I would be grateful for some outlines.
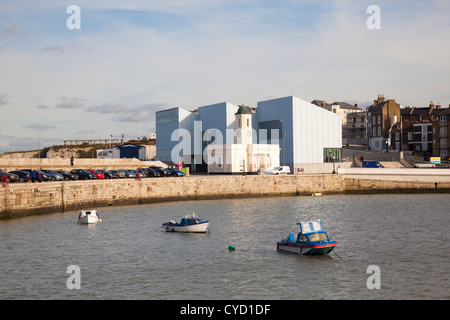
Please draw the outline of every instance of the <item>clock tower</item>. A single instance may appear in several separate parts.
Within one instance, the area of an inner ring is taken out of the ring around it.
[[[245,144],[247,145],[252,144],[252,113],[250,107],[244,105],[240,105],[238,110],[235,116],[235,144]]]

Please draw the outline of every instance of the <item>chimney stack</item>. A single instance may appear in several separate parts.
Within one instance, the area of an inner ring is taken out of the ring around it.
[[[385,101],[385,99],[384,94],[378,94],[378,97],[376,101],[377,104]]]

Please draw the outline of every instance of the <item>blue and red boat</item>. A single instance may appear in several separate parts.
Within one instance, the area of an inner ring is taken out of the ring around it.
[[[337,246],[337,242],[331,239],[323,229],[322,224],[320,220],[304,222],[298,223],[300,231],[298,234],[296,240],[293,232],[285,239],[277,243],[277,250],[287,251],[289,252],[306,255],[324,255],[329,253]]]

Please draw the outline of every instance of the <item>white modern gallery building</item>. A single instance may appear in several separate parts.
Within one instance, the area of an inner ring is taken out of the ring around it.
[[[156,133],[157,137],[156,146],[158,160],[175,162],[180,161],[191,168],[191,172],[228,173],[238,173],[244,171],[248,173],[263,171],[269,166],[286,165],[290,167],[292,173],[296,173],[307,164],[320,164],[330,162],[340,162],[342,157],[342,126],[340,116],[325,109],[294,96],[280,98],[257,102],[257,108],[237,106],[227,102],[219,103],[200,107],[196,110],[190,111],[180,108],[173,108],[156,112]],[[245,149],[245,156],[241,153],[233,158],[231,166],[220,168],[220,161],[230,162],[230,159],[216,157],[215,166],[207,166],[206,161],[209,153],[207,148],[208,144],[223,145],[220,150],[233,149]],[[238,139],[240,134],[249,136],[244,139]],[[246,123],[253,129],[249,132],[245,127]],[[241,145],[233,147],[229,145]]]

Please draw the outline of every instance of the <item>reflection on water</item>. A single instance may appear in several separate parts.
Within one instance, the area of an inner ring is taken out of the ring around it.
[[[72,212],[0,221],[0,268],[0,298],[5,299],[450,299],[448,257],[450,250],[448,239],[448,195],[362,195],[353,196],[288,197],[186,202],[120,207],[98,208],[103,222],[95,225],[77,225],[78,212]],[[276,251],[276,242],[297,231],[297,221],[321,218],[325,230],[339,243],[335,250],[327,256],[304,256]],[[193,211],[202,218],[211,220],[210,232],[205,234],[166,233],[160,227],[164,221],[177,220]],[[368,265],[378,265],[381,271],[381,290],[369,290],[366,285]],[[69,265],[78,265],[81,271],[81,290],[69,290],[66,285],[69,275],[66,271]],[[236,251],[228,251],[228,245],[236,246]]]

